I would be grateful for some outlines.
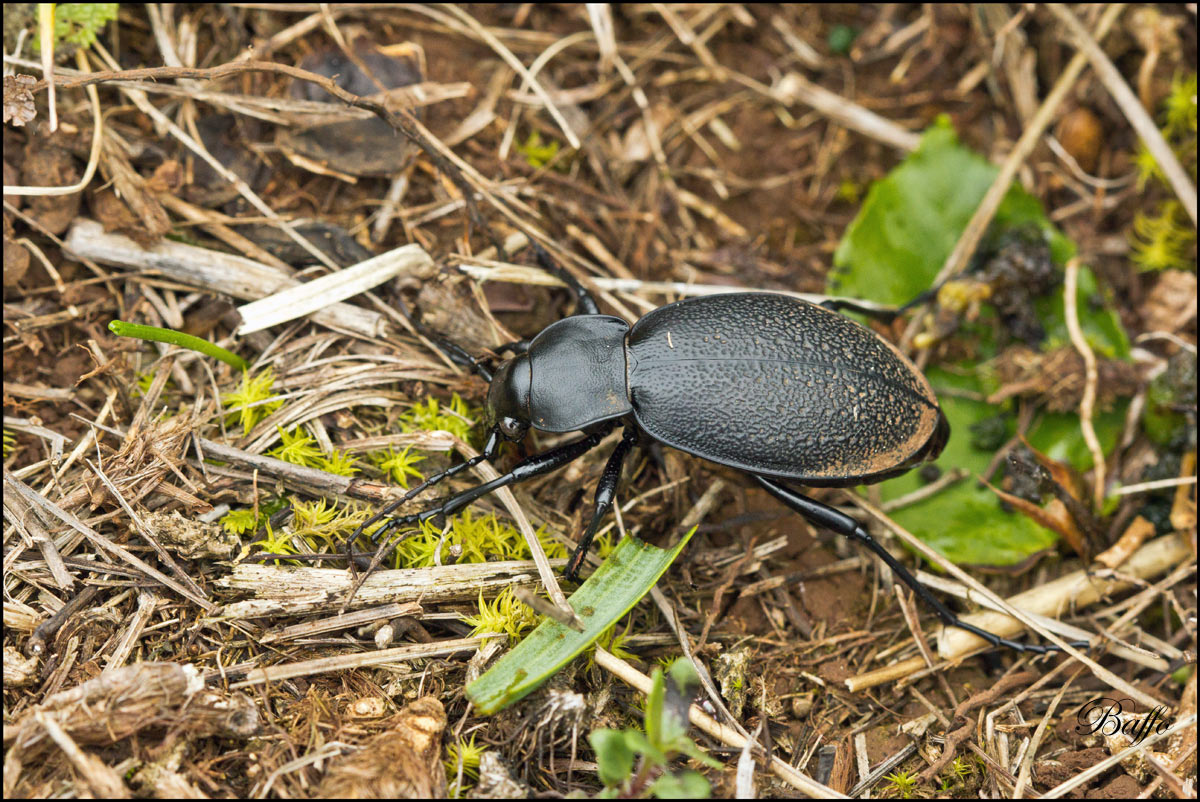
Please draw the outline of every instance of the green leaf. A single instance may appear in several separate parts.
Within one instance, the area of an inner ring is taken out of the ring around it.
[[[999,170],[980,155],[960,145],[951,124],[942,118],[924,134],[920,146],[886,177],[874,183],[856,219],[850,224],[834,256],[834,269],[830,274],[830,290],[844,295],[898,305],[908,301],[928,289]],[[1033,225],[1050,233],[1053,258],[1063,260],[1074,254],[1074,246],[1050,225],[1037,200],[1015,184],[1002,202],[993,222],[998,231]]]
[[[1081,267],[1079,273],[1076,298],[1076,306],[1081,328],[1087,341],[1098,357],[1127,360],[1130,356],[1130,342],[1115,309],[1100,290],[1095,275],[1089,268]],[[1064,294],[1061,290],[1035,300],[1035,308],[1046,332],[1046,339],[1039,349],[1044,352],[1072,345],[1066,324],[1066,314],[1064,304]]]
[[[644,733],[638,730],[630,728],[622,730],[628,746],[635,754],[644,755],[649,766],[666,767],[668,760],[666,753],[653,745]]]
[[[995,452],[972,446],[970,425],[995,416],[997,408],[982,401],[941,392],[948,389],[984,394],[984,384],[967,365],[965,374],[934,367],[926,371],[951,427],[952,436],[935,464],[945,472],[957,467],[967,470],[971,476],[928,498],[894,512],[891,516],[902,526],[958,564],[1008,565],[1020,562],[1032,554],[1052,546],[1058,535],[1016,512],[1005,512],[992,492],[973,479],[985,471]],[[1090,466],[1091,456],[1083,438],[1077,414],[1046,413],[1027,438],[1038,449],[1083,471]],[[1123,425],[1124,411],[1121,407],[1098,415],[1094,423],[1103,448],[1112,449]],[[899,497],[923,486],[917,470],[879,485],[885,501]]]
[[[596,756],[599,779],[606,786],[616,786],[628,780],[632,774],[634,755],[621,731],[610,729],[596,729],[587,736]]]
[[[679,740],[673,747],[675,751],[683,754],[711,768],[718,769],[723,768],[723,764],[718,760],[705,752],[689,738],[686,737]]]
[[[530,693],[598,638],[606,629],[622,617],[650,590],[695,532],[693,527],[671,549],[663,550],[633,538],[624,538],[605,561],[568,600],[584,625],[584,632],[578,632],[556,621],[545,620],[524,640],[481,677],[466,687],[466,695],[482,714],[492,714]]]
[[[665,691],[660,710],[660,728],[661,746],[672,745],[681,740],[685,740],[688,729],[688,711],[693,695],[693,690],[699,683],[699,677],[690,661],[685,658],[674,661],[666,678]],[[655,674],[661,672],[662,668],[655,668]]]
[[[647,695],[645,710],[644,722],[646,736],[650,743],[659,749],[665,749],[667,738],[664,733],[663,709],[666,692],[666,684],[664,675],[661,667],[655,667],[651,675],[652,683],[650,691]]]
[[[707,798],[711,797],[711,787],[708,781],[704,776],[693,770],[685,770],[672,774],[665,774],[658,778],[650,787],[650,791],[655,798],[666,799],[684,799]]]
[[[998,172],[998,168],[960,143],[950,125],[943,117],[925,133],[917,150],[884,178],[874,183],[856,219],[850,224],[836,252],[828,284],[829,292],[899,306],[928,290]],[[1080,272],[1078,303],[1081,326],[1092,345],[1103,356],[1127,358],[1130,345],[1115,311],[1107,304],[1098,307],[1091,302],[1100,296],[1092,271],[1085,269]],[[1031,227],[1047,235],[1054,262],[1064,264],[1078,249],[1049,222],[1039,201],[1014,183],[993,218],[992,231],[1003,232]],[[1048,334],[1047,348],[1067,342],[1061,290],[1037,300],[1037,310]]]

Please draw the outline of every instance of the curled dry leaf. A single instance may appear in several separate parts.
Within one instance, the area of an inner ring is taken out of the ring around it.
[[[4,75],[3,123],[7,124],[11,121],[14,126],[21,127],[35,118],[36,110],[30,87],[38,82],[33,76],[21,74]]]
[[[1194,324],[1197,314],[1197,276],[1193,272],[1178,270],[1166,270],[1161,273],[1142,305],[1142,309],[1147,331],[1175,333],[1182,331],[1194,331]]]
[[[984,482],[986,486],[1000,498],[1037,523],[1059,534],[1077,554],[1084,555],[1088,553],[1085,540],[1065,506],[1059,499],[1052,499],[1044,508],[1028,500],[1002,490],[989,483]]]
[[[444,797],[446,793],[445,771],[441,761],[441,737],[446,725],[446,716],[441,702],[435,696],[425,696],[406,706],[395,718],[392,728],[369,740],[360,751],[332,763],[317,791],[317,796],[326,798],[415,799]]]

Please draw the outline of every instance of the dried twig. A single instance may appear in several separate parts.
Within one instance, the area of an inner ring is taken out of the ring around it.
[[[1086,382],[1079,410],[1080,426],[1085,440],[1093,459],[1093,497],[1094,509],[1098,511],[1102,509],[1105,492],[1106,463],[1104,454],[1095,431],[1093,422],[1098,374],[1095,356],[1080,327],[1077,306],[1077,288],[1080,263],[1079,256],[1068,260],[1065,270],[1064,293],[1065,319],[1071,341],[1084,360]]]

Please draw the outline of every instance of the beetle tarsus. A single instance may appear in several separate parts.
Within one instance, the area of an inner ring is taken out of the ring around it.
[[[963,621],[943,603],[939,600],[853,518],[764,476],[752,474],[757,481],[773,496],[811,522],[863,544],[887,564],[903,582],[911,588],[937,615],[945,625],[965,630],[982,638],[996,647],[1004,646],[1020,652],[1030,652],[1041,654],[1062,650],[1057,644],[1042,645],[1019,642],[1007,639]],[[1073,647],[1086,649],[1090,645],[1086,642],[1072,642]]]

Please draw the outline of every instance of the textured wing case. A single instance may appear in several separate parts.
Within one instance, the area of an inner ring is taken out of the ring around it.
[[[845,484],[844,478],[886,473],[918,452],[934,434],[940,413],[928,382],[896,349],[863,326],[823,308],[782,295],[741,293],[689,299],[652,311],[635,324],[629,336],[629,391],[637,421],[657,440],[703,458],[744,470],[820,484]]]

